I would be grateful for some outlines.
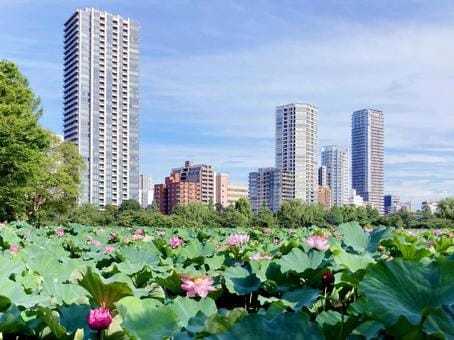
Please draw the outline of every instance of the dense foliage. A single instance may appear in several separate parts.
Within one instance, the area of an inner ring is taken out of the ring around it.
[[[27,80],[13,63],[6,61],[0,61],[0,221],[6,220],[27,219],[38,221],[42,210],[46,209],[48,216],[53,212],[60,214],[65,213],[76,205],[80,190],[80,173],[83,168],[83,162],[76,147],[71,143],[61,141],[39,125],[39,119],[43,111],[39,106],[39,100],[30,88]]]
[[[215,228],[97,228],[74,224],[63,227],[44,227],[37,229],[22,221],[0,226],[0,261],[2,269],[0,299],[0,331],[3,338],[90,339],[102,337],[106,339],[159,339],[172,336],[176,339],[208,338],[213,339],[253,339],[262,338],[291,339],[382,339],[389,337],[408,339],[452,339],[454,335],[454,244],[452,230],[439,230],[416,233],[383,228],[362,228],[356,221],[328,229],[310,228],[287,229],[279,228]]]
[[[448,227],[454,228],[454,220],[449,217],[449,211],[454,210],[454,199],[448,199],[440,201],[440,213],[434,215],[430,213],[410,212],[403,211],[387,216],[380,216],[376,210],[369,207],[358,207],[350,206],[334,207],[329,210],[325,210],[319,205],[308,205],[297,200],[284,202],[280,211],[276,215],[264,206],[257,214],[252,214],[247,200],[243,199],[236,204],[226,208],[198,203],[193,203],[187,206],[177,206],[171,216],[162,215],[154,205],[148,209],[142,209],[136,201],[126,201],[119,207],[110,206],[99,208],[93,205],[84,205],[62,213],[55,213],[47,214],[43,210],[42,219],[43,224],[62,224],[70,222],[91,225],[116,226],[155,226],[163,228],[194,227],[248,227],[252,226],[272,228],[278,226],[296,228],[301,227],[338,225],[346,222],[357,221],[363,226],[371,225],[376,226],[381,225],[412,229],[434,229]]]

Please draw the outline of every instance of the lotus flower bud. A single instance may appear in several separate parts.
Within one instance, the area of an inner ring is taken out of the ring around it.
[[[322,276],[322,288],[327,290],[328,291],[332,291],[332,290],[334,287],[335,278],[333,273],[331,272],[325,272]]]
[[[112,317],[108,308],[103,307],[99,307],[97,308],[91,309],[88,316],[87,321],[89,327],[94,330],[98,330],[107,329],[111,323],[112,321]]]

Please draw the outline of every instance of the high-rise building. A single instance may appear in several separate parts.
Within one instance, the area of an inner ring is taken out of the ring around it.
[[[332,204],[334,206],[339,206],[349,204],[349,170],[348,153],[347,149],[336,145],[322,147],[321,154],[321,160],[322,168],[326,166],[327,184],[331,190]]]
[[[364,206],[364,201],[362,197],[358,195],[357,194],[355,189],[352,189],[351,192],[349,203],[349,205],[352,205],[356,207],[360,207]]]
[[[86,169],[82,176],[83,193],[81,199],[81,203],[91,203],[103,206],[109,204],[118,205],[125,199],[139,200],[139,23],[126,18],[93,9],[82,9],[75,12],[64,24],[64,138],[75,143],[86,164]]]
[[[400,197],[395,195],[388,194],[384,196],[384,214],[386,215],[393,214],[401,210],[401,206]]]
[[[293,176],[293,198],[300,199],[304,202],[309,203],[317,203],[318,197],[318,109],[312,105],[304,104],[289,104],[276,107],[276,133],[275,164],[276,168],[290,172]]]
[[[154,192],[152,178],[148,176],[142,175],[140,175],[139,190],[139,202],[142,207],[145,208],[149,207],[152,203],[153,199],[153,190]]]
[[[437,213],[438,211],[438,201],[434,201],[435,200],[431,201],[423,201],[421,204],[421,210],[427,209],[433,214]]]
[[[257,172],[253,172],[249,173],[249,199],[253,212],[258,212],[265,204],[272,212],[277,212],[280,208],[283,201],[290,200],[294,198],[293,192],[294,188],[294,178],[292,172],[274,168],[259,168]]]
[[[219,204],[223,207],[227,207],[228,205],[228,194],[229,178],[229,174],[217,173],[215,177],[215,204]]]
[[[172,174],[179,173],[182,182],[192,182],[200,184],[201,196],[201,201],[207,204],[211,202],[214,204],[215,200],[214,191],[215,193],[215,178],[213,169],[211,165],[206,164],[202,164],[194,165],[192,161],[186,161],[184,167],[172,169]]]
[[[384,187],[384,119],[382,111],[370,109],[366,109],[353,112],[352,119],[352,186],[363,199],[365,204],[369,205],[378,210],[382,215],[384,212],[383,195]]]
[[[228,205],[230,205],[234,204],[241,198],[249,199],[248,198],[248,187],[243,185],[233,184],[229,184],[227,188],[227,193]]]
[[[170,214],[177,205],[187,205],[191,203],[200,201],[200,183],[194,182],[182,181],[180,173],[172,173],[170,176],[165,178],[165,184],[158,184],[154,186],[154,199],[161,212],[164,214]]]

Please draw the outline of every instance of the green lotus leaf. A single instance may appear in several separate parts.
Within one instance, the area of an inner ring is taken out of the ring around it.
[[[177,297],[169,307],[177,316],[181,327],[186,327],[188,324],[188,320],[196,316],[198,312],[201,312],[207,316],[217,313],[217,308],[214,300],[208,297],[198,301],[194,299],[187,297]]]
[[[337,265],[344,269],[348,269],[354,273],[362,269],[366,269],[369,264],[376,262],[368,253],[361,255],[348,253],[344,249],[340,249],[334,256],[334,260]]]
[[[309,320],[309,315],[298,312],[296,313],[281,313],[270,319],[265,315],[259,314],[248,315],[244,317],[237,323],[232,326],[228,332],[208,337],[208,339],[214,340],[219,339],[236,339],[249,340],[264,339],[295,340],[319,340],[325,338],[318,326]]]
[[[99,274],[92,271],[91,266],[74,271],[71,277],[72,282],[81,286],[89,292],[99,306],[103,305],[111,309],[114,303],[127,296],[133,296],[133,291],[126,282],[118,282],[104,283]]]
[[[381,323],[373,320],[369,320],[364,322],[354,329],[352,333],[350,334],[360,336],[362,340],[363,339],[370,340],[378,338],[378,336],[385,326]]]
[[[231,293],[239,295],[243,295],[248,294],[255,291],[259,289],[261,284],[259,279],[257,278],[255,274],[251,274],[248,270],[242,267],[238,266],[234,266],[226,269],[224,273],[225,283],[228,290]]]
[[[285,273],[289,271],[294,271],[298,273],[302,273],[308,269],[317,269],[324,259],[325,253],[316,250],[312,250],[308,253],[303,252],[300,248],[293,248],[288,254],[283,256],[278,262],[281,266],[282,273]]]
[[[454,305],[449,306],[443,305],[442,307],[429,315],[426,319],[423,324],[423,330],[428,334],[442,338],[450,339],[454,339]]]
[[[161,340],[163,337],[170,336],[177,330],[178,324],[178,318],[175,312],[168,306],[164,306],[156,307],[154,301],[147,299],[141,300],[135,297],[127,297],[119,301],[116,305],[123,320],[121,325],[127,334],[137,339]]]
[[[210,334],[218,334],[226,332],[230,329],[231,326],[247,315],[248,315],[247,311],[243,308],[236,308],[228,311],[226,310],[221,310],[216,314],[212,315],[205,320],[205,325],[204,332]]]
[[[454,304],[454,291],[453,287],[454,277],[454,261],[440,259],[427,265],[420,262],[397,259],[389,262],[382,262],[369,266],[363,279],[359,285],[359,294],[365,295],[368,308],[375,318],[388,326],[395,324],[400,316],[404,317],[413,325],[419,324],[423,316],[429,314],[431,310],[446,305]]]

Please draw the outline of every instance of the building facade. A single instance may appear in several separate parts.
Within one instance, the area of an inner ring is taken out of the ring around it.
[[[240,198],[243,198],[248,199],[248,187],[243,185],[233,184],[229,184],[227,188],[227,205],[231,205],[236,203]]]
[[[215,200],[215,180],[214,171],[211,165],[205,164],[200,164],[194,165],[192,161],[186,161],[184,167],[172,169],[172,174],[179,174],[182,182],[191,182],[200,184],[201,196],[201,201],[207,204],[211,202],[214,204]]]
[[[434,214],[438,212],[438,202],[436,201],[423,201],[421,204],[421,211],[425,210],[423,209],[427,209],[433,214]]]
[[[326,209],[330,209],[332,206],[332,200],[331,191],[329,187],[327,186],[319,186],[318,189],[318,202]]]
[[[326,166],[320,166],[318,170],[318,185],[321,186],[328,186],[328,170]]]
[[[139,200],[139,23],[126,18],[93,9],[83,9],[75,12],[64,24],[64,139],[75,143],[86,164],[86,169],[82,176],[83,192],[81,198],[81,203],[91,203],[102,206],[109,204],[118,205],[124,200],[129,199]]]
[[[300,199],[304,202],[309,203],[316,203],[318,199],[318,109],[312,105],[306,104],[290,104],[276,107],[276,131],[275,164],[276,168],[293,173],[293,198]]]
[[[363,198],[365,204],[369,205],[378,210],[382,215],[384,211],[383,193],[384,189],[384,119],[382,111],[370,109],[363,109],[365,110],[355,111],[352,116],[352,147],[351,151],[352,155],[352,187],[356,190],[357,194]]]
[[[350,191],[349,184],[349,168],[348,153],[347,149],[336,145],[326,146],[321,148],[321,160],[322,168],[326,166],[326,185],[328,185],[331,191],[332,201],[332,206],[339,206],[348,204]]]
[[[179,173],[173,173],[168,177],[166,177],[164,184],[158,184],[154,186],[154,199],[162,214],[171,214],[174,208],[178,205],[188,205],[189,203],[198,202],[201,200],[201,196],[200,183],[192,182],[182,181]]]
[[[215,201],[214,203],[223,206],[221,207],[226,207],[229,205],[228,200],[228,198],[229,174],[217,173],[215,177]]]
[[[153,199],[154,191],[152,179],[151,177],[143,175],[140,175],[139,188],[139,201],[140,205],[144,208],[151,206]]]
[[[279,210],[283,201],[288,200],[292,200],[294,197],[293,193],[294,191],[294,177],[291,172],[275,168],[261,168],[256,172],[249,173],[249,200],[251,205],[252,211],[256,213],[265,205],[272,211],[275,213]]]
[[[384,214],[386,215],[393,214],[401,210],[401,204],[400,197],[395,195],[388,194],[384,196]]]

